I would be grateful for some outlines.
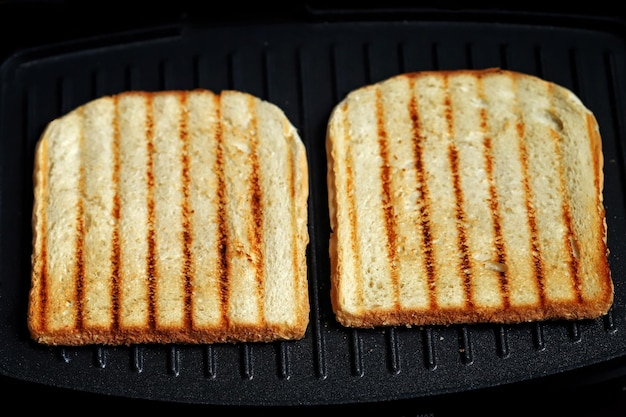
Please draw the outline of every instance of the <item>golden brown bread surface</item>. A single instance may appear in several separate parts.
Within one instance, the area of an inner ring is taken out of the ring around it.
[[[613,302],[613,285],[609,268],[603,193],[603,159],[601,138],[595,117],[570,90],[533,76],[495,68],[482,70],[435,71],[402,74],[351,92],[334,109],[329,120],[326,141],[330,217],[331,297],[337,320],[344,325],[356,327],[487,322],[512,323],[537,320],[596,318],[607,312]]]
[[[191,91],[127,92],[96,99],[49,123],[37,146],[34,173],[32,284],[29,296],[28,325],[32,338],[40,343],[58,345],[164,343],[262,342],[303,338],[308,324],[309,305],[305,253],[309,238],[307,228],[308,171],[305,148],[296,130],[278,107],[241,91],[224,91],[219,94],[200,89]]]

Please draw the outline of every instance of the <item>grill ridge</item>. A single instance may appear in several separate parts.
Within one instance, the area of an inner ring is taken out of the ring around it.
[[[389,372],[393,374],[399,374],[401,370],[400,363],[400,353],[398,337],[397,330],[393,327],[385,330],[386,339],[387,343],[387,352]]]
[[[181,370],[181,353],[180,348],[174,346],[170,346],[168,352],[168,372],[174,376],[179,377]]]
[[[471,365],[474,361],[474,357],[472,349],[471,334],[467,326],[463,325],[459,330],[459,352],[461,356],[461,362],[465,365]]]
[[[351,363],[351,367],[352,375],[360,377],[364,376],[363,357],[363,342],[359,330],[353,329],[350,332]]]
[[[568,324],[569,332],[569,337],[572,342],[580,342],[582,338],[579,325],[576,323],[570,323]]]
[[[203,346],[204,369],[205,376],[209,379],[214,379],[217,377],[216,366],[216,352],[213,346],[211,344]]]
[[[503,325],[497,325],[495,329],[495,338],[497,351],[497,355],[502,358],[506,358],[510,356],[510,352],[508,340],[508,335],[506,330]]]
[[[243,343],[239,350],[241,357],[241,377],[245,379],[250,380],[253,378],[254,374],[252,351],[252,346],[248,343]]]
[[[423,337],[424,355],[424,360],[426,368],[430,370],[434,370],[437,368],[436,349],[435,350],[434,330],[430,327],[426,327],[422,332]]]
[[[291,375],[291,366],[289,352],[289,346],[284,342],[278,342],[277,348],[278,372],[279,377],[286,380],[290,379]]]
[[[137,345],[135,345],[130,348],[130,360],[132,369],[138,373],[142,373],[144,369],[144,347]]]
[[[534,348],[538,351],[542,351],[546,348],[544,334],[543,323],[533,323],[532,327],[532,331]]]
[[[107,362],[107,351],[105,348],[101,347],[97,347],[95,350],[95,362],[96,366],[102,369],[106,368]]]

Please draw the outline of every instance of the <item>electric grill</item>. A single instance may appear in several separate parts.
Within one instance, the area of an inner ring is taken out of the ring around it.
[[[0,72],[0,316],[0,370],[8,393],[26,389],[50,400],[81,398],[104,404],[135,404],[162,410],[184,407],[206,410],[264,409],[278,411],[362,410],[390,412],[392,404],[399,410],[437,411],[451,407],[448,401],[460,398],[472,402],[495,393],[514,396],[524,391],[552,393],[556,383],[561,394],[626,375],[626,228],[624,190],[626,123],[626,22],[617,14],[610,15],[511,10],[469,9],[340,8],[311,3],[300,8],[293,5],[279,13],[260,12],[260,6],[237,17],[233,6],[229,18],[205,17],[201,11],[183,3],[178,14],[150,15],[143,24],[139,15],[113,20],[111,9],[102,16],[111,22],[71,29],[72,18],[52,2],[33,14],[39,16],[4,46]],[[611,269],[615,286],[615,303],[607,315],[597,320],[527,323],[516,325],[470,325],[358,330],[344,328],[335,321],[330,302],[328,245],[329,229],[326,188],[325,127],[331,108],[351,90],[411,70],[499,67],[530,73],[572,89],[596,115],[603,139],[605,184],[604,190]],[[280,106],[299,131],[307,149],[310,171],[308,272],[311,308],[310,325],[302,341],[259,344],[93,346],[73,348],[39,346],[29,339],[25,321],[30,274],[33,147],[48,122],[92,98],[127,90],[191,89],[196,88],[245,90]],[[7,23],[10,16],[29,22],[25,8],[5,6]],[[26,33],[36,22],[45,33]],[[47,12],[58,20],[42,25]]]

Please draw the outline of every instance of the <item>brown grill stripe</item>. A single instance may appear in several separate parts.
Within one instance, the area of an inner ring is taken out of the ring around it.
[[[75,248],[75,281],[76,285],[75,290],[76,315],[75,320],[75,326],[78,331],[83,329],[84,281],[85,266],[84,257],[84,240],[85,236],[84,223],[84,204],[83,197],[85,194],[85,178],[84,165],[82,161],[85,144],[84,108],[81,107],[79,111],[82,124],[80,128],[79,137],[79,158],[82,160],[79,162],[78,183],[78,192],[76,228],[75,237],[76,237]]]
[[[530,231],[531,249],[535,274],[539,297],[539,303],[542,308],[545,304],[545,295],[543,267],[543,261],[541,256],[537,226],[536,217],[532,202],[531,191],[531,187],[529,181],[529,171],[528,152],[525,143],[525,123],[522,117],[519,108],[516,104],[517,121],[516,126],[520,158],[520,162],[522,167],[522,179],[528,224]],[[516,95],[514,99],[517,102],[517,93],[518,89],[517,80],[513,79],[514,86],[513,87]]]
[[[120,282],[121,260],[120,235],[120,226],[119,226],[121,206],[120,205],[120,168],[121,164],[120,157],[120,148],[119,105],[118,96],[113,96],[114,111],[113,122],[113,139],[112,146],[113,164],[112,179],[114,191],[112,211],[112,216],[114,220],[112,242],[111,265],[112,263],[111,277],[112,317],[112,325],[113,329],[119,329],[120,315]]]
[[[386,245],[388,262],[390,269],[390,274],[394,296],[394,303],[397,309],[399,303],[399,281],[396,255],[397,257],[397,236],[395,220],[394,206],[390,189],[391,185],[391,171],[389,159],[389,148],[388,138],[384,123],[385,122],[384,105],[382,101],[381,91],[379,87],[376,90],[376,110],[379,153],[382,159],[381,170],[380,174],[382,189],[382,202],[387,240]]]
[[[38,162],[41,164],[41,171],[42,173],[38,179],[41,181],[41,197],[38,210],[38,215],[40,219],[41,228],[37,231],[40,242],[40,255],[41,263],[39,273],[40,284],[39,291],[40,305],[38,314],[39,316],[39,330],[43,331],[47,329],[48,290],[48,268],[47,237],[47,206],[45,203],[48,199],[48,183],[47,179],[49,174],[47,160],[48,162],[48,154],[47,139],[41,142],[41,156]]]
[[[495,239],[495,245],[497,257],[497,262],[506,266],[507,259],[503,236],[497,190],[495,186],[493,171],[493,164],[492,141],[490,137],[485,137],[483,141],[483,145],[485,149],[485,166],[489,184],[489,204],[493,223]],[[503,308],[510,308],[510,297],[507,273],[506,269],[503,271],[498,271],[500,284],[500,289],[503,299]],[[486,115],[484,109],[481,109],[481,122],[484,126],[482,131],[487,132]]]
[[[571,212],[567,204],[569,200],[565,182],[564,174],[561,168],[559,177],[561,182],[560,188],[564,197],[562,207],[563,217],[566,228],[565,241],[566,246],[569,250],[570,259],[569,260],[569,267],[572,280],[573,288],[576,294],[576,298],[579,303],[583,302],[582,286],[580,277],[578,272],[579,268],[579,261],[575,254],[579,250],[573,246],[576,244],[575,235],[573,229]],[[550,131],[555,140],[560,141],[560,136],[554,131]]]
[[[358,276],[354,277],[355,292],[357,295],[356,305],[362,306],[364,301],[362,283],[362,265],[359,241],[357,232],[358,232],[357,206],[356,204],[354,174],[353,169],[354,162],[351,150],[352,146],[347,146],[345,151],[346,153],[346,188],[348,203],[348,208],[347,212],[351,214],[349,219],[350,229],[350,248],[354,257],[355,269]],[[347,105],[343,105],[341,109],[343,122],[342,125],[346,131],[346,143],[350,143],[352,140],[350,133],[348,116],[347,115]]]
[[[248,225],[249,235],[251,238],[251,247],[254,258],[255,277],[257,284],[257,302],[260,313],[260,320],[263,324],[265,320],[264,305],[263,301],[265,284],[263,267],[264,263],[263,239],[264,217],[261,185],[259,176],[260,172],[260,167],[258,151],[258,117],[254,99],[249,96],[248,106],[252,124],[250,142],[251,153],[250,151],[251,167],[249,185],[251,208],[253,214]]]
[[[215,116],[216,124],[215,139],[215,162],[214,171],[217,176],[217,198],[218,240],[219,262],[219,279],[221,302],[221,314],[227,328],[229,326],[228,311],[229,287],[229,262],[227,254],[228,252],[228,236],[226,198],[225,192],[226,186],[224,167],[224,159],[222,143],[223,141],[223,128],[221,124],[222,117],[221,112],[221,96],[214,96],[216,113]]]
[[[578,271],[579,267],[579,261],[575,254],[578,250],[574,246],[576,243],[573,227],[572,215],[568,203],[570,200],[567,188],[563,160],[563,154],[561,150],[561,146],[562,138],[561,134],[553,129],[550,129],[550,134],[555,143],[555,149],[559,170],[559,191],[563,197],[562,202],[562,214],[566,229],[564,238],[566,247],[569,249],[569,260],[568,264],[572,280],[573,288],[576,294],[576,298],[579,303],[583,303],[582,285]],[[553,87],[551,84],[549,87],[551,111],[554,111],[553,104]]]
[[[182,177],[182,191],[183,197],[181,210],[182,212],[182,240],[183,264],[182,271],[184,282],[185,293],[184,308],[184,327],[189,329],[193,327],[193,266],[193,260],[192,245],[193,235],[191,218],[192,212],[190,205],[190,185],[191,181],[190,170],[189,145],[189,125],[188,92],[182,92],[179,97],[181,111],[179,125],[179,137],[182,142],[181,157]]]
[[[436,293],[435,274],[436,274],[432,242],[430,228],[430,195],[429,190],[426,184],[423,157],[423,147],[424,137],[422,136],[420,116],[417,104],[417,99],[415,95],[415,78],[411,77],[409,81],[411,94],[409,105],[409,112],[412,123],[413,139],[413,149],[415,164],[417,187],[421,200],[419,209],[420,213],[420,224],[422,231],[422,243],[425,260],[425,264],[429,293],[429,305],[432,306],[436,305]]]
[[[494,158],[492,146],[492,139],[488,136],[489,126],[486,109],[481,107],[480,112],[480,126],[484,136],[483,142],[485,158],[485,166],[489,187],[489,204],[494,228],[495,246],[497,254],[497,261],[504,266],[507,262],[507,255],[503,236],[499,204],[498,199],[498,193],[495,185],[494,172]],[[503,271],[499,271],[500,288],[503,299],[503,306],[505,309],[510,307],[510,299],[508,279],[506,269]],[[478,78],[478,93],[480,98],[485,99],[484,94],[482,78]]]
[[[444,108],[447,125],[448,134],[451,140],[448,150],[448,157],[450,165],[452,178],[452,184],[456,200],[456,208],[457,242],[461,254],[460,273],[463,278],[463,283],[466,302],[470,308],[473,306],[471,287],[471,264],[467,242],[465,225],[466,215],[464,209],[464,195],[461,183],[459,171],[459,158],[458,151],[454,143],[454,138],[455,132],[454,123],[453,108],[448,90],[448,76],[444,77],[444,89],[446,92],[444,99]]]
[[[146,262],[148,286],[148,313],[149,329],[156,329],[156,284],[157,280],[156,255],[155,216],[155,210],[154,189],[155,185],[154,170],[154,122],[152,96],[146,94],[146,120],[145,131],[147,150],[147,168],[146,172],[147,188],[147,223],[148,228],[147,237],[147,243],[148,249]]]
[[[460,252],[461,250],[460,272],[463,277],[463,285],[467,304],[470,309],[473,305],[471,282],[471,265],[468,252],[469,252],[466,235],[465,222],[465,214],[463,206],[464,202],[464,195],[460,181],[459,166],[459,158],[458,151],[454,145],[450,144],[448,151],[448,156],[451,168],[453,189],[456,197],[456,209],[457,241]]]
[[[290,197],[290,201],[294,202],[291,209],[291,230],[295,231],[291,234],[291,239],[293,270],[297,281],[294,288],[297,294],[299,288],[301,288],[301,277],[303,276],[300,262],[298,261],[301,248],[299,243],[298,234],[298,224],[297,220],[298,216],[298,208],[296,203],[298,200],[296,193],[296,177],[298,169],[297,164],[298,160],[294,157],[294,153],[288,150],[287,153],[288,180],[289,184],[288,185]],[[289,142],[294,142],[299,139],[289,136]],[[287,122],[285,128],[289,128]]]

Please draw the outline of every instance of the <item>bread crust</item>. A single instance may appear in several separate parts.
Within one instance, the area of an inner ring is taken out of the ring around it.
[[[242,91],[226,90],[218,94],[202,89],[149,92],[129,91],[92,100],[49,123],[36,146],[33,177],[34,182],[32,275],[27,322],[32,339],[42,344],[75,346],[92,344],[125,345],[144,343],[175,343],[266,342],[304,338],[309,320],[306,250],[309,240],[307,224],[308,168],[305,147],[296,129],[279,107]]]
[[[607,313],[613,302],[613,284],[608,261],[607,232],[603,198],[603,166],[602,143],[596,118],[570,90],[534,76],[498,68],[475,70],[427,71],[401,74],[352,91],[333,109],[328,123],[326,141],[328,198],[331,229],[329,252],[331,264],[331,301],[338,323],[351,327],[402,326],[467,323],[515,323],[543,320],[595,319]],[[510,187],[512,197],[503,194]]]

